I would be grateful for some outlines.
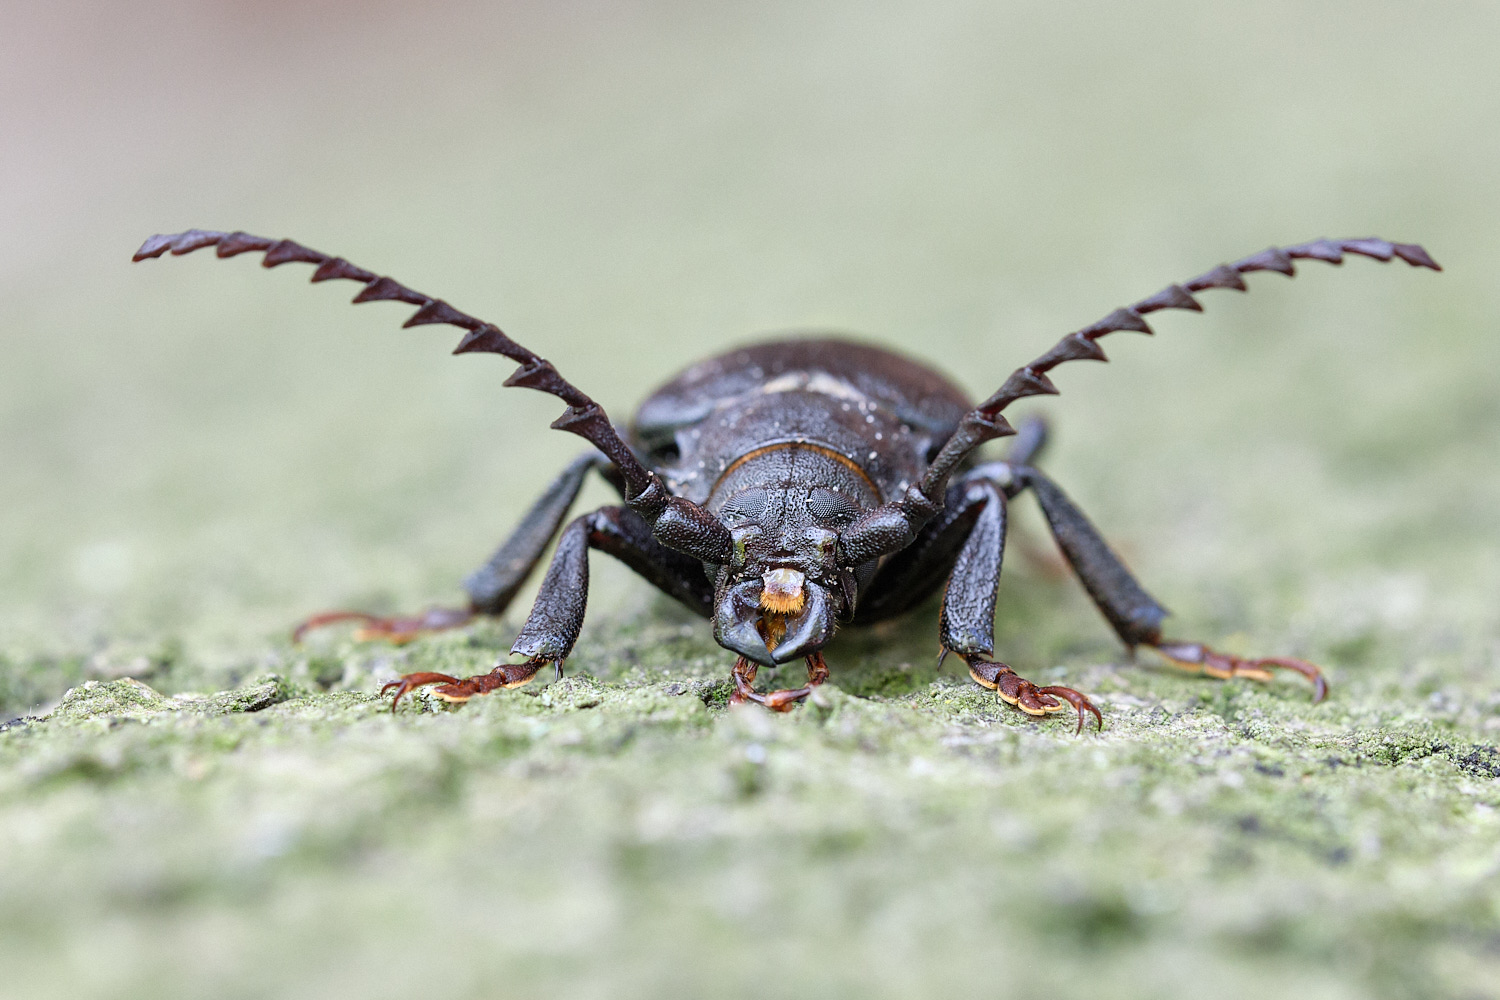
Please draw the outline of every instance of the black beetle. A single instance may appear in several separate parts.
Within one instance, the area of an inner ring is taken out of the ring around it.
[[[468,609],[432,609],[416,617],[383,618],[357,612],[334,612],[310,618],[296,632],[342,620],[359,620],[368,634],[396,641],[504,611],[557,533],[589,470],[598,470],[618,489],[625,505],[601,507],[564,527],[533,609],[511,650],[526,662],[497,664],[490,673],[465,679],[418,672],[386,685],[395,705],[413,687],[438,683],[435,694],[452,702],[526,683],[548,662],[561,670],[577,639],[586,609],[589,547],[604,550],[713,623],[716,642],[736,653],[733,699],[786,711],[829,676],[821,651],[841,623],[870,623],[911,609],[946,580],[939,624],[941,651],[960,654],[974,680],[1032,716],[1074,708],[1081,731],[1086,711],[1103,720],[1086,696],[1064,686],[1038,687],[993,659],[993,618],[1005,541],[1007,500],[1032,489],[1063,554],[1126,647],[1148,646],[1176,665],[1213,676],[1270,680],[1272,668],[1295,670],[1313,682],[1315,702],[1326,696],[1326,682],[1316,665],[1292,658],[1243,659],[1160,634],[1167,611],[1144,590],[1074,503],[1032,464],[1046,437],[1040,421],[1027,421],[1005,460],[974,463],[978,446],[1015,432],[1001,412],[1017,398],[1058,392],[1045,373],[1067,360],[1106,360],[1097,339],[1118,330],[1152,333],[1143,316],[1162,309],[1202,310],[1193,293],[1215,288],[1247,289],[1241,275],[1258,270],[1293,275],[1295,258],[1340,263],[1346,253],[1441,270],[1422,247],[1376,239],[1322,240],[1258,253],[1167,288],[1066,336],[1045,354],[1016,370],[994,394],[975,407],[950,380],[916,361],[858,342],[826,338],[788,338],[731,351],[691,366],[646,399],[623,438],[600,407],[541,358],[495,327],[387,278],[296,243],[235,232],[192,231],[148,238],[134,260],[214,246],[219,258],[259,250],[266,268],[293,261],[317,265],[311,280],[349,279],[365,285],[353,301],[395,300],[419,307],[404,325],[449,324],[467,331],[453,353],[500,353],[521,365],[504,383],[554,394],[568,405],[551,427],[578,434],[598,449],[578,458],[551,484],[492,558],[466,581]],[[762,694],[751,687],[758,667],[800,658],[809,666],[806,686]]]

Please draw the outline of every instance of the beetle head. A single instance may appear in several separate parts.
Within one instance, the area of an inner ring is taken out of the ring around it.
[[[750,485],[726,497],[715,513],[730,531],[734,546],[731,561],[720,570],[716,583],[715,638],[721,645],[765,666],[789,661],[820,649],[832,636],[838,624],[852,617],[858,586],[853,572],[836,564],[838,530],[863,510],[858,499],[836,489],[785,483]]]

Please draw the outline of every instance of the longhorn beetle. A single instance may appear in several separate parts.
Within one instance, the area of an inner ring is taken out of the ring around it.
[[[549,662],[560,676],[585,618],[589,548],[603,550],[712,623],[716,642],[735,653],[732,699],[785,712],[830,676],[821,651],[840,625],[875,622],[914,607],[946,580],[939,620],[941,654],[958,653],[975,681],[1032,716],[1073,708],[1081,731],[1088,712],[1102,728],[1102,716],[1085,695],[1068,687],[1035,685],[992,657],[995,603],[1005,543],[1008,501],[1027,489],[1035,494],[1059,547],[1097,606],[1127,647],[1148,646],[1177,666],[1219,678],[1271,679],[1273,668],[1299,672],[1313,684],[1315,703],[1327,695],[1320,668],[1293,657],[1239,658],[1198,643],[1164,638],[1160,627],[1168,612],[1146,592],[1075,504],[1033,463],[1046,438],[1042,423],[1027,420],[1004,461],[975,462],[980,444],[1017,433],[1001,412],[1018,398],[1059,392],[1046,373],[1066,361],[1108,359],[1096,341],[1114,331],[1152,332],[1143,317],[1163,309],[1202,310],[1194,294],[1218,287],[1246,291],[1242,275],[1261,270],[1292,276],[1296,258],[1340,264],[1345,253],[1442,270],[1421,246],[1369,238],[1317,241],[1259,252],[1156,293],[1065,336],[1044,354],[1013,372],[995,393],[975,407],[955,384],[922,363],[873,346],[832,338],[788,338],[729,351],[687,368],[644,400],[623,436],[599,405],[539,356],[492,325],[388,278],[293,242],[235,232],[195,231],[150,237],[134,255],[135,261],[214,246],[220,258],[261,251],[265,268],[296,261],[314,264],[313,282],[344,278],[364,285],[352,302],[394,300],[419,307],[403,326],[448,324],[466,331],[453,353],[497,353],[520,364],[504,382],[560,397],[568,408],[550,427],[578,435],[594,446],[553,480],[490,560],[464,582],[470,605],[395,618],[341,610],[311,617],[294,634],[339,621],[359,621],[365,635],[398,642],[505,610],[554,537],[559,541],[534,606],[511,650],[526,662],[498,663],[489,673],[462,679],[433,672],[410,673],[382,688],[395,706],[410,689],[435,683],[435,695],[454,702],[527,683]],[[619,492],[624,504],[603,506],[560,527],[589,471],[599,471]],[[804,687],[761,693],[752,687],[758,667],[784,663],[805,657],[808,675]]]

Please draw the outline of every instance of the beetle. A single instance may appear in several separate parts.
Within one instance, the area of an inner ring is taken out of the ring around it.
[[[504,612],[555,537],[557,546],[533,607],[511,650],[525,662],[499,662],[489,673],[463,678],[430,672],[410,673],[382,687],[396,705],[411,689],[433,684],[436,696],[454,702],[525,684],[550,663],[559,677],[581,631],[587,601],[589,549],[606,552],[713,624],[714,639],[735,655],[732,699],[786,712],[830,676],[821,650],[841,625],[870,623],[903,613],[944,585],[939,621],[940,655],[959,654],[973,679],[1031,716],[1074,709],[1080,733],[1089,713],[1102,729],[1102,714],[1082,692],[1063,686],[1037,686],[994,657],[993,623],[1011,499],[1028,490],[1035,495],[1064,557],[1126,648],[1149,647],[1174,665],[1211,676],[1269,681],[1277,669],[1299,673],[1312,683],[1315,703],[1327,695],[1326,679],[1313,663],[1289,657],[1243,658],[1161,634],[1168,611],[1143,588],[1079,508],[1034,462],[1045,441],[1045,425],[1032,419],[1013,429],[1001,412],[1016,399],[1058,392],[1047,373],[1068,360],[1108,360],[1097,341],[1115,331],[1152,332],[1144,316],[1165,309],[1202,311],[1194,294],[1213,289],[1248,290],[1242,275],[1265,270],[1292,276],[1299,258],[1339,265],[1346,253],[1441,271],[1423,247],[1373,238],[1322,240],[1261,251],[1139,300],[1065,336],[1051,349],[1013,372],[995,393],[975,406],[953,382],[924,363],[875,346],[832,337],[800,337],[760,343],[714,356],[684,370],[645,399],[623,435],[600,406],[544,359],[488,323],[386,277],[289,240],[197,229],[150,237],[134,255],[134,261],[214,247],[219,258],[260,251],[266,268],[295,261],[315,265],[312,282],[343,279],[363,284],[353,303],[390,300],[418,307],[403,326],[447,324],[465,331],[453,353],[493,353],[519,363],[504,384],[552,393],[568,406],[551,427],[578,435],[593,445],[550,484],[491,558],[464,582],[470,604],[399,618],[336,610],[303,621],[293,636],[334,622],[358,621],[364,635],[398,642]],[[588,473],[597,471],[617,489],[622,500],[563,523]],[[808,681],[800,688],[761,692],[753,688],[757,669],[806,660]],[[1004,460],[977,461],[976,450],[990,440],[1019,434]]]

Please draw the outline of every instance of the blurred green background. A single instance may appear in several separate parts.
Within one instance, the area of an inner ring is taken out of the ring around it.
[[[1163,316],[1155,339],[1111,337],[1112,364],[1062,370],[1049,466],[1195,637],[1326,662],[1340,707],[1312,710],[1289,683],[1244,694],[1288,732],[1367,733],[1384,726],[1458,726],[1452,745],[1490,746],[1500,725],[1500,523],[1497,298],[1500,8],[1491,3],[757,4],[154,2],[8,5],[0,67],[0,720],[40,711],[81,680],[139,676],[164,692],[221,690],[270,669],[299,684],[362,692],[425,656],[492,657],[530,604],[525,593],[505,623],[396,655],[329,638],[310,655],[286,645],[288,625],[325,606],[404,610],[458,598],[457,586],[579,445],[547,429],[556,401],[499,388],[508,368],[493,358],[450,358],[451,330],[400,330],[396,306],[347,307],[348,286],[306,286],[307,269],[193,257],[130,265],[143,237],[198,226],[289,236],[408,283],[506,327],[623,419],[652,386],[688,362],[766,331],[805,327],[851,331],[929,359],[980,396],[1062,334],[1165,284],[1275,243],[1371,234],[1424,244],[1446,267],[1441,276],[1365,260],[1251,278],[1252,296],[1210,292],[1205,317]],[[1377,851],[1303,907],[1278,894],[1288,927],[1333,925],[1326,951],[1299,949],[1281,923],[1236,945],[1177,941],[1190,913],[1133,925],[1130,891],[1026,927],[1049,903],[984,881],[999,868],[1021,881],[1034,843],[993,818],[1050,809],[1047,783],[1067,772],[1096,812],[1058,817],[1046,882],[1090,855],[1088,824],[1122,812],[1143,824],[1127,862],[1099,847],[1100,871],[1163,862],[1149,836],[1208,821],[1119,804],[1153,742],[1150,711],[1186,718],[1229,687],[1123,668],[1106,743],[1084,745],[999,710],[956,725],[1012,734],[1026,781],[992,787],[991,762],[939,765],[986,790],[932,804],[900,779],[953,734],[880,756],[899,712],[761,805],[765,816],[804,815],[783,867],[693,853],[672,881],[649,859],[578,886],[565,859],[529,871],[533,904],[502,913],[453,856],[475,836],[477,791],[430,804],[415,791],[443,767],[547,797],[549,743],[500,752],[472,729],[506,706],[439,718],[480,740],[359,812],[360,779],[275,808],[229,781],[213,804],[180,805],[177,736],[152,736],[137,778],[32,778],[48,752],[97,757],[110,732],[13,728],[0,795],[1,903],[37,937],[4,955],[18,982],[57,991],[327,994],[355,982],[375,995],[428,983],[451,991],[662,995],[691,967],[731,994],[921,993],[993,980],[1024,993],[1086,951],[1097,990],[1167,996],[1201,973],[1230,993],[1274,980],[1312,995],[1492,995],[1497,918],[1467,894],[1496,875],[1495,827],[1463,827],[1500,800],[1483,770],[1442,776],[1452,800],[1403,843],[1458,924],[1407,925],[1408,903],[1388,900],[1393,923],[1337,922],[1392,879]],[[744,722],[722,721],[628,759],[560,765],[573,791],[634,789],[599,815],[556,801],[505,818],[506,843],[534,849],[560,815],[585,856],[659,805],[666,836],[703,840],[667,775],[719,774]],[[727,672],[706,632],[601,558],[574,666],[626,691]],[[1023,558],[1007,567],[999,656],[1111,691],[1120,652],[1077,589]],[[274,860],[248,897],[214,873],[217,826],[326,809],[359,817],[321,854]],[[931,669],[932,607],[844,650],[853,694],[967,690]],[[330,773],[400,761],[445,737],[390,728],[368,709],[317,734],[270,737],[305,782],[331,740]],[[490,949],[492,920],[572,928],[571,903],[591,913],[588,933],[475,959],[442,955],[445,940]],[[932,808],[973,863],[923,880],[931,843],[891,832]],[[754,816],[720,803],[710,839],[729,855],[764,850]],[[854,797],[854,846],[828,847],[822,781]],[[927,942],[946,911],[967,922],[954,938],[883,965],[908,918]],[[886,874],[835,918],[813,904],[847,885],[841,865]],[[1203,875],[1176,898],[1238,900],[1246,891]],[[1471,866],[1435,875],[1447,836],[1479,852]],[[1378,958],[1388,939],[1416,971],[1393,987]],[[171,874],[182,836],[203,846],[192,877]],[[1250,863],[1250,884],[1282,886],[1280,860]],[[999,928],[1020,926],[1039,951],[1008,955]],[[879,809],[853,789],[888,766]],[[384,895],[365,851],[404,873]],[[951,911],[931,895],[939,883],[975,899]],[[694,895],[729,908],[701,920],[680,902]],[[108,873],[138,865],[159,875],[116,886]],[[81,873],[60,892],[51,877],[87,857]],[[427,971],[383,979],[376,968],[408,962]],[[1029,508],[1018,529],[1045,548]],[[1395,793],[1363,790],[1365,814]],[[881,913],[875,935],[847,913]]]

